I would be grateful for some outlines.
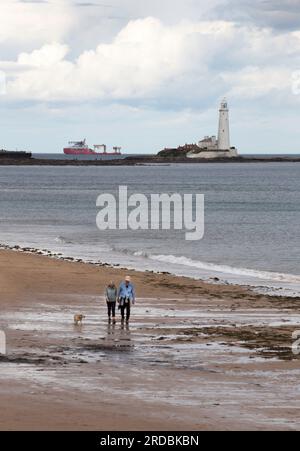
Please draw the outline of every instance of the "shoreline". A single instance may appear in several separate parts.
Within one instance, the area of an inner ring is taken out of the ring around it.
[[[299,428],[299,407],[295,394],[295,387],[300,375],[299,358],[291,352],[291,334],[300,327],[299,300],[264,296],[236,286],[212,285],[182,277],[160,274],[143,273],[50,258],[45,256],[0,249],[1,316],[0,327],[7,334],[7,354],[0,357],[0,403],[5,414],[0,419],[0,430],[214,430],[294,430]],[[131,275],[137,290],[137,304],[133,307],[131,326],[124,328],[118,319],[116,327],[107,323],[103,293],[106,283],[113,278],[118,284],[127,272]],[[73,326],[73,315],[80,312],[87,315],[81,328]]]
[[[146,155],[141,157],[127,157],[123,159],[115,160],[89,160],[39,159],[35,158],[25,159],[0,158],[0,166],[138,166],[142,165],[181,164],[207,164],[211,163],[218,164],[224,163],[228,164],[247,163],[300,163],[300,156],[293,157],[289,156],[285,157],[253,157],[245,157],[241,156],[234,158],[204,159],[178,158],[174,158],[150,156],[150,158]]]
[[[122,266],[119,264],[115,265],[111,263],[99,261],[100,262],[95,262],[65,255],[59,252],[50,251],[49,249],[41,249],[28,246],[24,247],[17,245],[9,245],[4,243],[0,243],[0,250],[22,253],[33,255],[42,256],[51,259],[67,262],[78,263],[101,268],[108,268],[119,271],[145,274],[149,274],[161,276],[168,276],[176,278],[181,278],[202,283],[211,286],[216,286],[224,287],[228,286],[237,287],[255,294],[284,299],[292,299],[300,301],[300,297],[297,293],[289,294],[286,293],[286,288],[277,288],[264,285],[253,285],[245,283],[229,282],[227,279],[223,280],[219,277],[213,276],[209,278],[188,276],[176,274],[168,271],[158,271],[147,269],[144,270],[131,267]],[[282,290],[281,294],[278,292]]]

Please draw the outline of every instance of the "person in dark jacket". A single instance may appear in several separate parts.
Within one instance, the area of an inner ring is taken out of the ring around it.
[[[126,314],[126,321],[128,325],[131,313],[131,305],[135,304],[135,290],[134,286],[131,282],[131,279],[128,275],[125,279],[125,281],[121,283],[118,291],[118,295],[119,307],[121,311],[122,323],[124,323],[125,319],[125,312]]]
[[[107,304],[108,312],[108,317],[110,323],[112,320],[114,325],[116,322],[116,306],[118,291],[117,293],[117,288],[114,282],[112,280],[109,285],[107,287],[105,292],[105,296]]]

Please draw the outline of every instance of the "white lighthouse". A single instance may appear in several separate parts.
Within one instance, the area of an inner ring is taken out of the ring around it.
[[[226,99],[223,99],[221,103],[221,104],[219,112],[219,120],[218,141],[218,150],[223,151],[230,150],[230,141],[229,120],[229,113],[228,104]]]
[[[219,122],[218,137],[214,136],[205,136],[192,150],[187,153],[188,158],[212,159],[221,158],[234,158],[238,157],[238,152],[235,147],[231,147],[230,140],[229,112],[228,104],[225,98],[221,102],[219,113]]]

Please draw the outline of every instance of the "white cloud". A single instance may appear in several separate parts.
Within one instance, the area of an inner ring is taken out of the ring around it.
[[[116,36],[111,43],[101,43],[93,50],[85,51],[75,60],[68,59],[69,46],[58,43],[47,44],[30,53],[22,52],[14,64],[7,85],[7,90],[9,98],[43,101],[80,101],[85,100],[128,101],[154,99],[158,102],[167,99],[172,102],[178,99],[201,99],[213,92],[218,95],[220,89],[236,96],[251,97],[260,97],[274,90],[285,91],[290,83],[291,72],[298,67],[289,67],[290,61],[296,62],[300,52],[300,34],[295,32],[286,32],[279,35],[274,33],[269,29],[261,29],[251,26],[239,26],[231,22],[220,21],[202,22],[182,21],[176,25],[166,25],[157,19],[149,17],[144,19],[130,21]]]
[[[69,50],[68,46],[59,44],[44,45],[41,49],[36,50],[29,54],[24,52],[19,55],[17,63],[21,65],[26,65],[32,68],[50,68],[61,62],[66,56]]]
[[[108,98],[118,99],[151,95],[166,82],[188,70],[195,65],[188,57],[191,53],[188,49],[200,27],[184,24],[173,27],[166,27],[159,20],[151,18],[141,20],[131,21],[116,37],[111,44],[101,44],[94,50],[83,52],[75,62],[66,61],[67,47],[57,43],[45,46],[31,53],[22,53],[17,60],[17,65],[28,66],[26,71],[17,74],[13,80],[8,83],[8,91],[14,97],[49,100]],[[197,51],[198,56],[206,50],[199,47]]]
[[[225,81],[227,85],[231,86],[227,94],[230,98],[247,99],[254,99],[260,97],[271,95],[276,95],[279,93],[291,91],[291,71],[287,68],[270,67],[264,68],[249,66],[239,71],[226,73],[222,73],[222,77]]]
[[[1,0],[0,7],[0,16],[1,20],[0,33],[0,43],[3,45],[9,45],[16,44],[20,45],[33,44],[40,44],[55,40],[61,40],[70,30],[76,24],[76,18],[74,10],[68,0],[53,0],[50,2],[23,2],[16,0]]]

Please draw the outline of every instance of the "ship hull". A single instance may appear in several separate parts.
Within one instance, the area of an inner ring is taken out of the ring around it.
[[[64,154],[69,155],[98,155],[102,156],[109,155],[120,155],[115,153],[101,152],[94,152],[93,150],[89,149],[79,149],[69,148],[65,148],[64,150]]]
[[[103,155],[101,156],[108,155],[121,155],[121,154],[110,152],[112,153],[106,152],[94,152],[93,150],[85,149],[64,149],[64,154],[67,155]]]

